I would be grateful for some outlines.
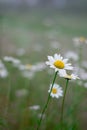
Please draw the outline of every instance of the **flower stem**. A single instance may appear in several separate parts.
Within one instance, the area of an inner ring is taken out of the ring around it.
[[[61,130],[62,130],[63,126],[62,128],[63,124],[63,119],[64,107],[65,98],[68,85],[69,79],[66,79],[66,85],[63,98],[62,104],[61,115],[60,121],[61,123]]]
[[[43,109],[40,119],[38,123],[37,130],[39,130],[40,126],[43,116],[44,113],[48,105],[50,99],[50,95],[54,84],[55,82],[55,80],[58,72],[59,71],[55,72],[55,75],[53,80],[51,89],[47,99],[47,101]]]

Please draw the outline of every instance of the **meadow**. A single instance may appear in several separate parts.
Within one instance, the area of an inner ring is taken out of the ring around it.
[[[37,130],[38,121],[40,120],[42,110],[47,100],[49,87],[52,82],[53,78],[54,78],[55,72],[52,68],[48,67],[45,63],[47,60],[47,56],[53,56],[55,53],[60,54],[65,58],[69,58],[69,61],[74,67],[73,73],[75,73],[81,78],[78,80],[70,80],[67,91],[65,100],[64,109],[64,122],[62,130],[87,130],[87,99],[86,101],[87,95],[87,39],[86,41],[87,35],[87,18],[86,14],[82,13],[76,13],[56,11],[39,11],[41,10],[33,11],[24,12],[11,12],[3,13],[0,19],[1,36],[0,51],[0,111],[0,130]],[[45,112],[41,123],[40,130],[60,130],[60,121],[61,111],[62,97],[57,99],[52,97]],[[66,82],[64,78],[57,76],[56,81],[64,90]],[[79,38],[83,39],[81,45],[75,44],[74,38],[80,39]]]

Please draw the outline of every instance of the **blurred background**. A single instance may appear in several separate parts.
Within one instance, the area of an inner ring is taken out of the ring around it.
[[[37,123],[41,115],[42,110],[47,99],[49,86],[53,79],[54,75],[54,71],[45,65],[45,61],[47,61],[47,56],[52,54],[52,56],[56,53],[63,55],[65,58],[69,58],[71,63],[75,68],[74,72],[79,75],[80,79],[79,81],[72,81],[70,82],[67,94],[65,106],[64,123],[64,130],[87,130],[87,77],[87,0],[0,0],[0,130],[35,130],[37,126]],[[60,126],[60,122],[61,106],[62,98],[60,99],[52,99],[45,114],[44,113],[43,121],[41,125],[41,130],[59,130]],[[65,86],[65,80],[58,77],[56,81],[59,84],[64,88]],[[81,38],[81,45],[76,43],[80,42],[79,41]]]

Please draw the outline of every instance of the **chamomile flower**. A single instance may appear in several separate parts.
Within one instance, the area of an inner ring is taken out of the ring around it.
[[[2,61],[0,59],[0,78],[4,78],[8,76],[8,72]]]
[[[51,68],[55,69],[55,73],[57,70],[60,74],[62,72],[60,71],[67,70],[72,70],[73,68],[71,65],[71,63],[67,63],[68,61],[68,59],[63,59],[63,58],[60,54],[58,55],[59,54],[54,54],[54,57],[50,56],[48,56],[48,60],[50,61],[46,61],[46,64],[50,66],[50,68]]]
[[[10,56],[5,56],[3,59],[4,61],[12,63],[14,67],[18,67],[20,65],[21,61],[20,60]]]
[[[8,76],[8,73],[6,69],[4,68],[2,69],[0,69],[0,78],[4,78]]]
[[[75,45],[78,46],[84,43],[87,44],[87,39],[84,37],[76,37],[72,39]]]
[[[79,79],[80,79],[77,75],[73,74],[67,74],[66,71],[62,71],[59,75],[61,76],[59,77],[64,77],[64,78],[69,80],[74,79],[72,80]]]
[[[59,97],[63,96],[63,91],[61,87],[57,84],[54,84],[52,90],[51,90],[52,84],[51,84],[49,89],[48,92],[50,93],[50,97],[51,95],[54,99],[55,96],[55,98],[59,98]],[[51,94],[50,92],[51,91]]]
[[[74,51],[68,51],[65,55],[65,57],[70,59],[76,61],[80,58],[79,57]]]
[[[85,84],[84,82],[84,87],[87,88],[87,81]]]
[[[80,37],[79,40],[81,43],[86,43],[86,38],[84,37]]]

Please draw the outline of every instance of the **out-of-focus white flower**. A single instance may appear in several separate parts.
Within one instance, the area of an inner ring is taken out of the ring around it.
[[[32,71],[28,71],[24,70],[26,71],[22,71],[22,76],[26,78],[32,79],[34,77],[35,73]]]
[[[25,66],[25,70],[31,70],[32,66],[31,64],[26,64]]]
[[[43,71],[46,67],[45,63],[43,62],[38,62],[37,64],[33,65],[29,64],[25,64],[25,65],[20,64],[18,68],[20,68],[18,69],[22,71],[22,75],[27,78],[32,79],[34,76],[36,72]]]
[[[23,70],[25,70],[25,65],[21,64],[18,66],[18,69],[22,71]]]
[[[20,60],[13,57],[7,56],[6,56],[2,59],[7,62],[10,62],[14,65],[12,66],[18,67],[21,62]]]
[[[32,66],[31,70],[34,72],[36,72],[44,70],[46,67],[45,63],[41,62],[38,62],[38,63]]]
[[[58,98],[62,96],[63,96],[63,91],[61,87],[57,84],[55,84],[54,83],[53,88],[52,88],[52,85],[51,83],[49,90],[48,91],[50,94],[50,96],[54,97],[52,98],[56,97],[54,98]],[[51,87],[52,89],[52,91],[51,90]],[[51,94],[50,92],[50,90],[51,92]]]
[[[66,71],[62,71],[59,75],[61,76],[59,77],[63,77],[70,80],[73,79],[73,80],[78,79],[80,79],[77,75],[73,74],[67,74]]]
[[[14,57],[8,56],[6,56],[2,59],[7,62],[12,62],[13,58]]]
[[[83,80],[87,80],[87,72],[83,71],[84,72],[80,72],[80,78]]]
[[[32,105],[34,106],[30,106],[29,109],[32,110],[39,110],[40,109],[40,105]]]
[[[0,61],[0,77],[3,78],[7,77],[8,76],[8,72],[1,60]]]
[[[50,66],[50,68],[56,69],[54,70],[57,71],[60,73],[65,70],[72,70],[73,68],[71,65],[71,63],[67,63],[68,59],[63,59],[63,58],[60,54],[58,55],[59,54],[54,54],[54,57],[50,56],[48,56],[48,60],[50,60],[45,63]]]
[[[18,56],[22,56],[26,53],[25,52],[24,48],[20,48],[18,49],[17,49],[16,53]]]
[[[26,65],[21,64],[20,63],[18,67],[20,71],[21,70],[31,70],[33,66],[34,65],[28,64],[24,64]]]
[[[19,67],[17,66],[22,62],[18,59],[13,59],[13,61],[12,62],[15,67]]]
[[[79,73],[79,75],[80,79],[85,80],[87,80],[87,72],[82,68],[78,68],[76,67],[74,71],[74,73]]]
[[[84,37],[76,37],[72,39],[74,40],[73,41],[76,46],[78,46],[82,44],[83,43],[87,43],[87,39]]]
[[[38,116],[38,118],[41,118],[42,114],[43,113],[39,113]],[[46,115],[47,114],[43,114],[43,117],[42,118],[44,119]]]
[[[23,97],[27,95],[28,95],[28,90],[26,89],[20,89],[15,92],[16,97]]]
[[[66,58],[72,59],[76,61],[78,60],[78,56],[75,52],[71,51],[68,51],[65,55]]]
[[[86,38],[82,36],[82,37],[79,38],[79,41],[82,43],[86,43],[87,38],[86,40]]]
[[[84,82],[84,87],[87,88],[87,81],[85,84]]]
[[[3,69],[0,69],[0,77],[4,78],[8,76],[8,72],[7,71],[4,67]]]

